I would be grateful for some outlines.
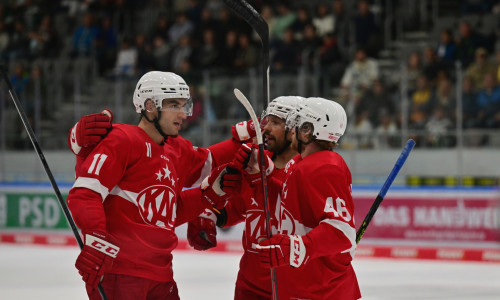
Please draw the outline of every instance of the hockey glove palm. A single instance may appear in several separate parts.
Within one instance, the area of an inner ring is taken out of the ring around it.
[[[83,279],[86,284],[86,288],[89,295],[97,286],[105,272],[109,270],[120,249],[112,237],[102,233],[94,232],[90,234],[85,234],[85,244],[80,253],[76,261],[75,265]]]
[[[189,245],[196,250],[202,251],[207,250],[216,246],[217,245],[216,234],[217,236],[216,223],[217,217],[213,212],[208,209],[203,213],[196,218],[188,223],[187,237]]]
[[[289,235],[277,234],[266,240],[260,242],[256,247],[259,252],[260,258],[263,263],[268,264],[273,268],[288,265],[297,268],[305,264],[307,261],[310,255],[307,250],[309,248],[310,242],[309,238],[306,236]]]
[[[213,206],[218,209],[222,209],[226,204],[230,197],[240,193],[241,189],[241,173],[230,164],[225,164],[218,167],[211,172],[211,174],[204,179],[201,185],[202,197],[206,200]]]
[[[111,129],[112,125],[113,115],[111,111],[106,109],[100,113],[83,116],[75,125],[71,130],[68,139],[68,144],[73,153],[82,157],[86,157],[107,134]]]

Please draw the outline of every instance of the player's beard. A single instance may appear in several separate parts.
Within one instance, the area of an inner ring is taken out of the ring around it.
[[[285,139],[285,135],[279,138],[276,137],[271,135],[267,135],[266,137],[267,141],[266,145],[266,149],[274,153],[275,154],[280,154],[282,153],[289,147],[290,143]],[[270,143],[268,137],[271,137]]]

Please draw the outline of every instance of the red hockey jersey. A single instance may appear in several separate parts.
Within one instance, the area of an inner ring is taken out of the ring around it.
[[[234,199],[226,205],[227,217],[227,222],[226,226],[232,226],[240,222],[245,222],[245,226],[242,237],[242,241],[244,253],[240,261],[240,266],[236,283],[236,287],[240,289],[250,291],[258,295],[271,298],[272,293],[271,286],[270,271],[268,265],[262,263],[257,253],[254,249],[260,239],[267,238],[264,204],[261,182],[259,181],[251,186],[245,185],[241,199]],[[278,219],[277,210],[277,201],[280,190],[280,186],[273,185],[268,187],[268,200],[271,216],[270,221],[273,234],[277,232]],[[273,172],[273,178],[283,180],[285,174],[284,169],[275,169]]]
[[[105,231],[114,236],[117,240],[121,249],[109,273],[132,275],[159,281],[172,281],[172,251],[178,243],[174,230],[176,226],[199,215],[207,206],[201,199],[200,189],[182,191],[183,185],[192,182],[196,176],[190,176],[189,167],[180,167],[192,165],[203,166],[206,160],[206,149],[200,153],[187,141],[183,139],[176,140],[177,146],[157,145],[139,126],[120,124],[115,124],[113,129],[103,141],[97,145],[81,166],[79,176],[69,194],[67,201],[75,221],[83,232],[94,231]]]
[[[279,233],[290,235],[306,235],[312,240],[312,246],[307,249],[309,258],[299,269],[286,266],[277,269],[279,299],[337,299],[342,300],[357,299],[361,297],[355,273],[351,265],[356,245],[355,239],[354,208],[351,192],[352,181],[350,172],[346,164],[340,155],[331,151],[320,151],[307,156],[303,159],[298,155],[288,163],[286,169],[286,178],[282,185],[280,197],[280,208]]]

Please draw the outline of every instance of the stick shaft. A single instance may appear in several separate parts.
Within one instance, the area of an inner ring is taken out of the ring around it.
[[[61,208],[80,248],[83,248],[84,245],[75,223],[67,206],[66,205],[48,164],[43,154],[41,147],[31,126],[28,121],[26,114],[8,76],[4,66],[0,66],[0,69],[7,85],[9,94],[13,102],[25,128],[36,152],[37,153],[51,184],[55,194],[59,202]],[[100,284],[99,284],[98,288],[103,300],[107,300],[105,293]]]
[[[268,199],[268,194],[267,177],[265,173],[265,160],[266,159],[264,152],[264,145],[262,136],[262,132],[260,130],[256,130],[257,137],[259,149],[259,163],[262,186],[263,191],[264,207],[266,229],[266,233],[268,238],[272,237],[272,233],[271,229],[270,218],[271,217]],[[234,93],[236,97],[245,108],[249,114],[254,124],[259,124],[257,118],[253,109],[249,101],[238,89],[234,89]],[[276,273],[275,268],[271,268],[271,276],[273,299],[278,300],[278,295]]]
[[[415,140],[409,139],[406,144],[401,153],[389,175],[376,198],[369,211],[365,217],[360,227],[357,232],[356,237],[356,243],[360,243],[359,242],[367,228],[378,208],[385,197],[386,194],[400,170],[406,161],[411,151],[415,145]]]

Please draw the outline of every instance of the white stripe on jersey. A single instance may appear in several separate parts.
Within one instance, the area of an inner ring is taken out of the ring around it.
[[[206,160],[205,161],[203,168],[202,166],[201,174],[200,176],[192,186],[192,187],[196,187],[201,185],[202,181],[208,176],[209,176],[212,170],[212,162],[213,160],[211,152],[209,152]]]
[[[109,190],[105,186],[100,183],[98,179],[94,178],[82,177],[78,177],[73,186],[73,188],[78,187],[86,188],[98,193],[101,195],[103,202],[109,193]]]
[[[137,206],[137,201],[136,201],[139,194],[134,192],[122,190],[119,186],[115,186],[110,192],[111,195],[116,195],[132,203]]]
[[[326,219],[319,222],[322,223],[326,223],[339,230],[344,234],[351,243],[351,248],[348,248],[340,253],[344,253],[349,252],[349,253],[353,259],[354,257],[355,251],[356,245],[357,247],[356,240],[356,232],[354,228],[352,227],[347,223],[339,220],[333,219]]]

